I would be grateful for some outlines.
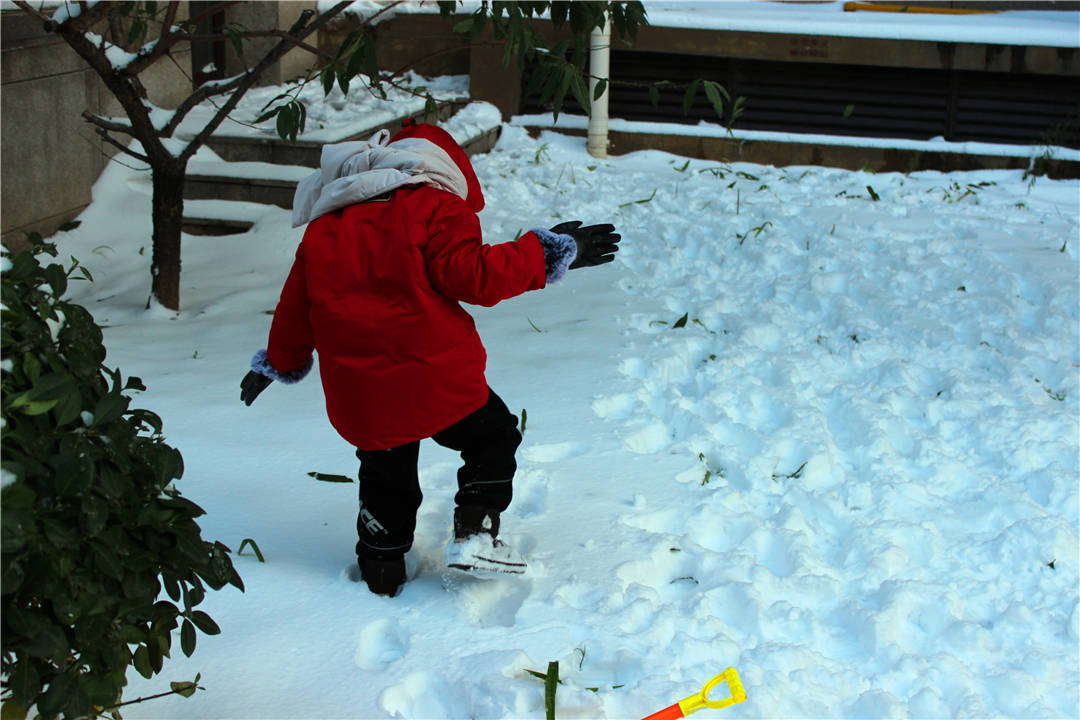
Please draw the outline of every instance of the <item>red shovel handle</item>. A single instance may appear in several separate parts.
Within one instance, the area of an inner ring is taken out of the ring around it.
[[[685,717],[682,709],[680,705],[676,703],[653,714],[643,719],[644,720],[677,720]]]

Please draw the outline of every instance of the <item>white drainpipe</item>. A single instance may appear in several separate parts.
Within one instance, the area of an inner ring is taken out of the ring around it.
[[[610,35],[611,23],[609,18],[603,27],[592,30],[590,41],[590,58],[589,71],[591,76],[589,84],[590,106],[590,115],[588,127],[587,150],[592,157],[606,158],[608,141],[608,104],[610,81],[609,67],[610,53]],[[609,82],[602,95],[598,99],[594,99],[597,78],[607,78]]]

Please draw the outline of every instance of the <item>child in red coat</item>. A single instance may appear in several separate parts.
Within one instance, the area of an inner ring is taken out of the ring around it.
[[[356,551],[361,572],[371,591],[393,597],[405,581],[404,554],[410,549],[422,495],[416,471],[420,439],[429,438],[462,454],[454,519],[454,541],[448,549],[448,564],[468,570],[524,572],[524,560],[498,539],[500,513],[511,503],[516,449],[521,441],[516,418],[485,382],[486,355],[472,319],[460,302],[488,306],[562,278],[568,269],[613,261],[620,237],[611,225],[581,227],[580,221],[535,229],[512,242],[485,246],[477,214],[485,204],[469,158],[447,132],[433,125],[409,124],[392,139],[383,130],[371,140],[324,146],[321,167],[298,186],[293,211],[293,226],[308,225],[274,314],[267,348],[256,353],[242,385],[242,399],[248,406],[273,379],[289,384],[300,381],[313,366],[312,351],[317,351],[329,420],[342,437],[358,448],[360,505]]]

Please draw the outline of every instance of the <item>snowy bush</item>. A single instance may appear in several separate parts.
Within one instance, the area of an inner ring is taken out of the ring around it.
[[[129,665],[147,678],[160,671],[171,647],[172,631],[179,627],[182,651],[190,656],[196,644],[195,628],[209,635],[220,631],[209,615],[194,609],[205,597],[205,587],[243,586],[223,544],[204,541],[195,518],[204,512],[170,485],[184,471],[180,452],[163,442],[161,419],[150,411],[130,408],[129,392],[144,389],[140,380],[106,368],[102,333],[87,309],[61,299],[70,280],[84,268],[39,263],[41,255],[57,256],[55,247],[32,235],[33,250],[2,258],[2,315],[2,547],[3,717],[21,717],[34,705],[43,718],[95,716],[118,705]],[[194,683],[184,683],[177,693],[195,692]],[[162,587],[172,602],[160,597]]]

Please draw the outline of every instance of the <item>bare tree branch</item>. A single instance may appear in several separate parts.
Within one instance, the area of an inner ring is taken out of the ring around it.
[[[108,58],[101,37],[101,45],[95,42],[72,21],[58,23],[50,19],[44,24],[47,30],[60,36],[98,75],[124,109],[131,122],[131,130],[126,132],[141,139],[146,156],[167,159],[173,157],[161,141],[160,135],[150,120],[150,109],[144,102],[147,92],[137,76],[117,71]],[[40,17],[25,0],[18,0],[18,7]],[[74,20],[83,19],[105,3],[99,3]]]
[[[159,37],[159,43],[163,41],[172,31],[172,27],[177,15],[180,3],[176,0],[169,3],[163,23],[161,33]]]
[[[51,17],[41,12],[23,0],[14,0],[14,4],[25,12],[35,17],[36,17],[44,23],[51,22]]]
[[[147,164],[152,165],[150,158],[131,149],[121,143],[110,135],[102,128],[97,128],[95,132],[104,140],[115,147],[122,152]]]
[[[69,18],[62,24],[71,31],[85,32],[99,21],[108,8],[109,3],[98,3],[92,6],[83,0],[77,3],[80,11],[77,16]],[[21,9],[33,12],[37,16],[42,17],[45,23],[46,30],[50,32],[57,32],[56,26],[60,25],[49,16],[31,10],[28,3],[21,0],[16,0],[15,4]]]
[[[174,1],[169,4],[158,39],[153,44],[149,51],[145,53],[146,45],[140,50],[135,58],[123,71],[132,75],[137,75],[168,53],[171,48],[179,42],[184,41],[185,37],[174,32],[173,24],[178,10],[179,2]]]
[[[277,30],[255,31],[247,31],[228,34],[221,33],[209,34],[199,34],[187,36],[183,40],[192,41],[204,41],[211,42],[235,38],[248,39],[274,37],[290,40],[296,48],[302,49],[317,56],[332,59],[333,56],[313,46],[295,39],[286,30]]]
[[[111,10],[107,15],[107,19],[111,38],[113,43],[118,45],[122,43],[123,33],[122,21],[119,13]]]
[[[204,85],[180,104],[171,120],[163,129],[161,135],[168,137],[173,133],[190,110],[203,100],[213,95],[231,92],[231,97],[218,111],[213,118],[188,145],[180,156],[183,161],[189,158],[210,136],[236,106],[243,95],[254,84],[264,71],[275,63],[298,43],[326,24],[351,4],[348,0],[338,3],[308,24],[311,19],[311,12],[306,10],[288,31],[283,39],[269,51],[253,68],[229,82],[216,87],[216,92],[209,89]]]
[[[120,132],[134,137],[134,130],[132,126],[114,122],[85,110],[82,114],[83,119],[103,130],[114,132]]]

